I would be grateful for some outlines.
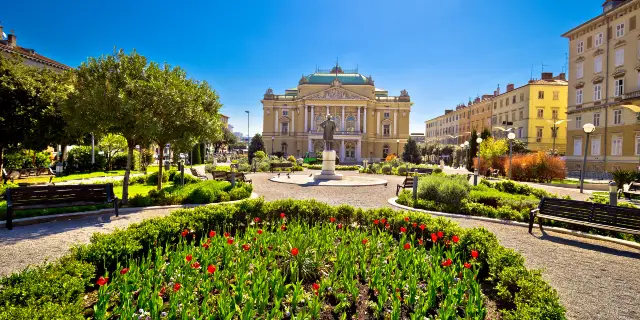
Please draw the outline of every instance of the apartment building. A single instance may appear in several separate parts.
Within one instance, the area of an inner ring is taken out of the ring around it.
[[[501,93],[500,88],[494,91],[493,95],[483,95],[465,105],[458,105],[455,110],[446,110],[444,115],[425,122],[428,139],[447,144],[459,144],[469,139],[472,131],[481,132],[488,129],[494,137],[505,138],[510,131],[516,133],[516,138],[525,142],[530,150],[548,152],[552,150],[560,154],[564,154],[566,150],[566,119],[568,83],[565,79],[565,73],[554,77],[552,73],[542,73],[541,79],[532,79],[526,84],[517,88],[512,84],[508,84],[505,92]]]
[[[640,125],[638,119],[640,100],[640,32],[637,27],[637,17],[640,10],[640,0],[628,0],[624,1],[608,0],[603,5],[603,13],[597,16],[563,34],[569,41],[569,67],[570,71],[568,117],[570,121],[567,133],[567,169],[572,170],[582,170],[583,160],[586,151],[587,159],[586,172],[611,172],[617,169],[635,169],[640,161]],[[586,135],[582,128],[585,123],[593,123],[597,129],[590,136],[589,146],[586,146]]]

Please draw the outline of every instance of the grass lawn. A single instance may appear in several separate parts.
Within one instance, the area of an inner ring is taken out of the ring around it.
[[[144,195],[148,194],[148,192],[154,189],[156,189],[156,186],[154,185],[139,184],[129,185],[129,197],[133,197],[135,195],[140,194]],[[114,192],[116,196],[120,199],[122,199],[122,195],[123,187],[121,186],[114,186]],[[173,186],[173,182],[167,182],[163,183],[163,188],[165,188]]]
[[[93,172],[89,173],[73,174],[61,177],[54,177],[53,182],[57,182],[73,180],[84,179],[99,177],[124,176],[125,170],[115,170],[117,171]],[[15,183],[29,183],[33,184],[38,183],[48,183],[51,176],[46,176],[36,176],[20,179],[15,180]],[[132,174],[140,173],[137,171],[131,171]]]

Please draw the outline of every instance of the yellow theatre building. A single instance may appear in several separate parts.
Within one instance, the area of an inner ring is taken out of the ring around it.
[[[330,115],[337,125],[334,146],[341,163],[356,163],[366,159],[370,161],[378,161],[392,153],[402,152],[403,147],[410,135],[409,120],[412,103],[406,90],[402,90],[398,96],[390,96],[386,90],[375,87],[373,77],[361,75],[357,70],[343,70],[338,64],[330,70],[317,70],[309,75],[303,75],[300,79],[297,87],[285,90],[284,94],[275,94],[270,87],[261,101],[263,106],[263,139],[268,153],[282,152],[286,156],[303,157],[308,151],[321,153],[325,145],[322,141],[323,133],[320,124]]]

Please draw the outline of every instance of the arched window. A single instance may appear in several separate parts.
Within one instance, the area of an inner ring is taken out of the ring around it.
[[[341,131],[341,120],[340,116],[336,115],[332,115],[331,118],[336,124],[336,131]]]
[[[316,131],[319,132],[323,132],[323,130],[321,126],[319,125],[324,121],[324,117],[321,115],[317,115],[315,118],[315,123]]]
[[[382,151],[383,153],[383,158],[386,158],[389,154],[389,145],[385,144],[383,147]]]
[[[356,146],[354,142],[347,142],[345,145],[345,160],[351,160],[351,161],[355,160],[355,150]]]
[[[281,150],[283,154],[284,155],[282,156],[287,155],[287,148],[288,146],[286,142],[283,142],[281,145]]]
[[[346,131],[349,132],[354,132],[356,131],[355,124],[355,117],[351,116],[348,116],[346,119]]]

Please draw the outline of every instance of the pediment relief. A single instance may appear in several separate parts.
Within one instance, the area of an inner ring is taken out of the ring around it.
[[[604,79],[604,77],[602,76],[597,76],[592,79],[592,83],[595,84],[602,83]]]
[[[391,122],[392,122],[390,118],[386,118],[382,120],[381,123],[384,124],[391,124]]]
[[[614,44],[614,48],[616,48],[626,45],[626,41],[624,40],[620,40]]]
[[[585,84],[584,82],[580,81],[576,83],[574,87],[577,89],[583,88]]]
[[[599,55],[604,54],[605,50],[604,52],[604,49],[600,48],[601,49],[596,50],[593,55],[594,57]]]
[[[577,63],[581,62],[585,60],[585,57],[584,56],[580,56],[574,61]]]
[[[614,78],[618,78],[622,77],[626,74],[626,70],[622,69],[618,69],[620,70],[616,70],[612,75]]]
[[[287,116],[280,116],[278,120],[278,121],[282,123],[291,121],[291,119]]]
[[[338,87],[333,87],[307,96],[303,99],[312,100],[369,100],[368,98],[360,95]]]

